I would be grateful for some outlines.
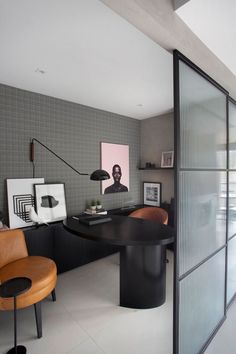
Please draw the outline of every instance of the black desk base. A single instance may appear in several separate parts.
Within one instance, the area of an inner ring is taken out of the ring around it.
[[[174,241],[174,230],[168,226],[147,220],[122,216],[112,215],[112,221],[107,223],[93,226],[87,226],[72,218],[67,218],[63,223],[64,227],[71,232],[81,237],[102,243],[107,243],[120,246],[120,305],[126,307],[144,309],[157,307],[161,305],[165,302],[166,285],[166,245]]]
[[[15,347],[14,347],[9,350],[6,354],[25,354],[27,352],[26,347],[21,345],[17,345],[16,349]]]
[[[120,306],[142,309],[149,308],[153,308],[161,305],[165,302],[166,288],[166,251],[165,246],[157,245],[152,245],[150,246],[124,246],[120,252]]]

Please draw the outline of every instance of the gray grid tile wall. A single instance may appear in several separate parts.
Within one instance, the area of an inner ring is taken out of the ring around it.
[[[140,161],[140,121],[115,114],[74,103],[15,88],[0,84],[0,178],[0,210],[4,211],[5,216],[7,219],[7,201],[6,178],[31,178],[33,174],[32,164],[29,159],[29,144],[32,136],[44,143],[81,172],[89,173],[100,167],[100,141],[123,144],[128,144],[130,148],[130,191],[126,193],[121,193],[106,195],[100,195],[100,183],[91,181],[87,176],[79,176],[55,157],[48,152],[37,143],[35,145],[36,177],[44,177],[47,182],[65,182],[68,214],[78,213],[84,210],[86,202],[96,198],[101,200],[105,208],[109,209],[119,207],[130,201],[140,204],[140,176],[137,169]]]

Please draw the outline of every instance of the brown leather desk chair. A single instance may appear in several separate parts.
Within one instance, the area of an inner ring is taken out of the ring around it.
[[[17,229],[0,232],[0,279],[1,283],[9,279],[17,277],[26,277],[30,278],[32,282],[32,286],[26,293],[22,294],[17,297],[17,309],[27,307],[34,304],[38,338],[42,337],[41,303],[41,301],[51,293],[54,302],[56,300],[55,289],[57,278],[57,270],[54,261],[48,258],[37,256],[28,256],[28,253],[23,232],[20,230]],[[4,298],[0,297],[0,310],[12,310],[14,307],[13,298]]]
[[[133,212],[129,215],[130,217],[141,218],[148,220],[155,221],[159,222],[163,224],[168,224],[168,214],[164,209],[156,207],[147,207],[139,209],[138,209]]]

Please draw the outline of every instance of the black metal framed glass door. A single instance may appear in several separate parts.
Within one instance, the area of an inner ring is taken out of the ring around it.
[[[229,174],[228,215],[228,233],[227,272],[227,306],[229,306],[232,301],[235,297],[236,293],[236,102],[230,97],[228,101],[229,131],[229,145],[228,143],[229,151]]]
[[[227,147],[228,143],[227,127],[228,103],[228,93],[212,79],[179,52],[174,51],[174,101],[176,171],[175,178],[176,213],[175,276],[174,313],[174,354],[194,354],[203,353],[209,342],[225,318],[226,310],[227,229],[228,161]]]

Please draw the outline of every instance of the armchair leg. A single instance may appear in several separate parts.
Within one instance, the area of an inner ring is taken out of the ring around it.
[[[36,321],[37,333],[38,338],[41,338],[42,336],[42,321],[41,306],[41,302],[37,302],[39,303],[34,304],[35,316]]]
[[[56,300],[56,295],[55,288],[51,293],[53,302],[57,301]]]

